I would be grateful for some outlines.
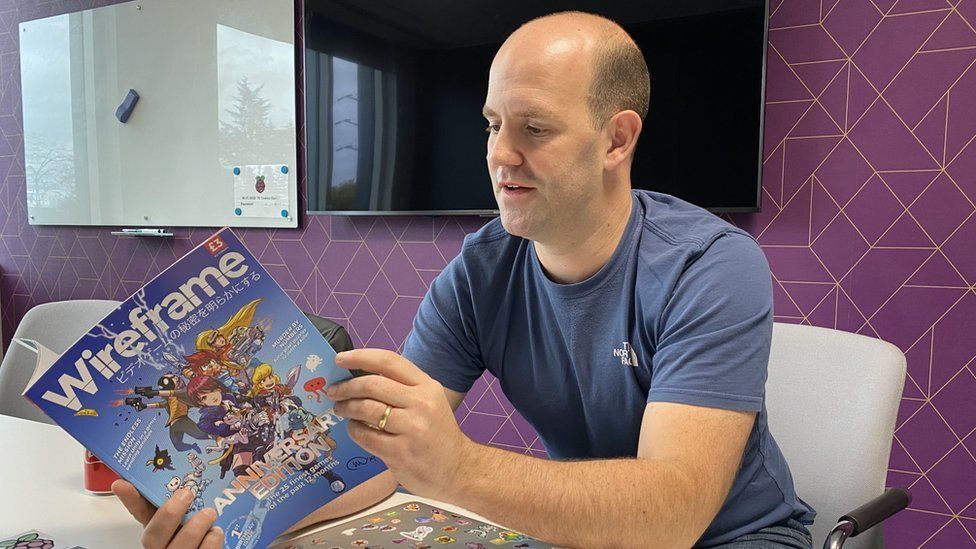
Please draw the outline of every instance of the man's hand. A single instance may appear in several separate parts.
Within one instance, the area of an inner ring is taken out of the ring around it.
[[[336,364],[342,368],[364,370],[378,375],[356,377],[330,386],[326,393],[336,402],[335,413],[352,420],[347,423],[348,433],[353,440],[385,462],[400,483],[414,494],[445,500],[453,490],[460,465],[475,444],[461,432],[443,386],[400,355],[389,351],[374,349],[345,351],[337,355]],[[392,407],[382,431],[377,428],[388,405]]]
[[[211,508],[203,509],[192,517],[181,527],[180,522],[194,500],[193,492],[185,488],[177,490],[165,504],[158,509],[142,496],[133,485],[123,480],[116,480],[112,486],[112,490],[134,518],[145,527],[142,539],[142,546],[148,549],[164,548],[169,549],[195,548],[208,549],[219,549],[223,546],[224,536],[222,528],[212,526],[218,514]]]

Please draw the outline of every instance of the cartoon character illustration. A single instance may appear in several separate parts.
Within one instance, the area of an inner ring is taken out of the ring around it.
[[[219,355],[221,359],[230,360],[229,354],[234,348],[230,345],[231,337],[239,327],[246,329],[251,326],[257,307],[263,300],[259,298],[248,303],[239,309],[235,314],[231,316],[225,324],[217,328],[205,330],[196,337],[196,347],[198,351],[213,351]]]
[[[270,326],[258,323],[252,326],[237,326],[232,332],[229,339],[229,345],[230,349],[226,352],[226,357],[230,360],[238,364],[248,367],[254,359],[254,355],[263,347],[266,333]]]
[[[172,463],[172,459],[167,449],[160,449],[156,444],[153,458],[146,462],[146,466],[151,466],[154,473],[163,469],[174,470]]]
[[[273,441],[273,431],[270,427],[271,422],[266,412],[255,410],[250,404],[238,402],[237,398],[228,392],[220,382],[209,376],[197,376],[188,383],[188,396],[201,408],[198,424],[202,430],[210,434],[218,444],[214,447],[208,447],[207,451],[222,451],[221,455],[209,463],[220,463],[221,469],[220,478],[224,477],[227,470],[232,469],[235,475],[240,475],[255,461],[261,460]]]
[[[398,533],[403,537],[415,541],[423,541],[429,534],[433,532],[433,528],[426,526],[418,526],[415,530],[407,532],[403,531]]]
[[[194,496],[194,500],[190,507],[191,512],[201,509],[204,505],[203,494],[207,487],[213,480],[204,478],[203,473],[205,472],[206,466],[198,454],[189,451],[186,456],[193,470],[181,477],[176,476],[172,477],[166,486],[170,495],[180,488],[184,488],[190,490]]]
[[[322,364],[323,360],[320,356],[313,354],[306,357],[305,367],[311,372],[315,370],[318,366]]]
[[[321,403],[321,399],[324,395],[327,399],[327,395],[324,388],[327,384],[325,377],[317,377],[309,380],[304,384],[304,389],[310,392],[306,397],[310,399],[315,398],[316,403]]]
[[[297,382],[301,371],[301,366],[295,366],[288,373],[284,383],[274,371],[270,365],[263,363],[253,370],[251,390],[246,394],[252,402],[266,411],[271,415],[276,417],[286,412],[282,404],[282,399],[292,394],[293,388]]]
[[[244,368],[240,365],[224,359],[218,352],[211,349],[205,349],[194,353],[185,357],[187,365],[181,373],[188,379],[203,376],[215,378],[232,392],[239,394],[245,391],[249,385],[246,374],[242,375]]]
[[[151,387],[135,387],[133,391],[139,397],[130,397],[125,399],[125,404],[133,407],[138,411],[150,409],[165,409],[168,415],[165,426],[169,428],[170,439],[175,449],[182,452],[191,449],[199,453],[201,449],[196,443],[188,444],[184,442],[184,436],[188,436],[198,440],[207,440],[210,436],[202,430],[198,426],[188,415],[189,408],[192,403],[187,395],[185,382],[181,377],[168,372],[158,379],[157,384],[159,388],[155,390]],[[142,398],[154,398],[161,396],[164,400],[144,403]]]
[[[328,452],[324,455],[325,459],[330,458],[337,445],[336,441],[328,434],[328,429],[316,417],[301,406],[301,400],[295,396],[291,396],[282,400],[282,404],[285,411],[278,419],[282,438],[299,433],[318,432],[322,433],[322,439],[328,447]],[[329,483],[331,490],[336,493],[343,491],[346,486],[341,476],[332,469],[327,469],[322,474]],[[306,467],[314,467],[314,462]]]
[[[449,517],[442,511],[438,509],[432,509],[432,513],[431,518],[434,522],[443,522],[447,521]]]

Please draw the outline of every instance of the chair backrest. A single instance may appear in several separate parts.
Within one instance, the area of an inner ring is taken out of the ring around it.
[[[121,302],[108,300],[72,300],[40,304],[28,310],[14,332],[13,337],[34,340],[58,354],[62,353],[94,325],[118,306]],[[37,354],[15,343],[11,343],[0,365],[0,414],[48,423],[53,422],[21,395],[34,370]]]
[[[898,348],[882,340],[826,328],[774,323],[766,393],[769,428],[789,463],[798,494],[819,512],[812,530],[815,548],[820,545],[839,517],[884,492],[892,439],[906,372],[906,359]],[[883,547],[879,526],[847,542],[845,548]]]

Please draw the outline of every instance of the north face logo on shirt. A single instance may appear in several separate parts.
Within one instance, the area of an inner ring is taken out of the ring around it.
[[[613,356],[620,358],[621,364],[634,367],[638,367],[638,361],[636,353],[629,342],[622,342],[622,348],[613,348],[612,350]]]

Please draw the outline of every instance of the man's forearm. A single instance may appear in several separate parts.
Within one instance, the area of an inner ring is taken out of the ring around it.
[[[579,548],[604,547],[689,547],[698,539],[713,517],[707,502],[699,501],[696,481],[679,468],[667,462],[647,459],[620,459],[565,462],[545,460],[473,443],[450,496],[452,502],[506,526],[552,543]]]

